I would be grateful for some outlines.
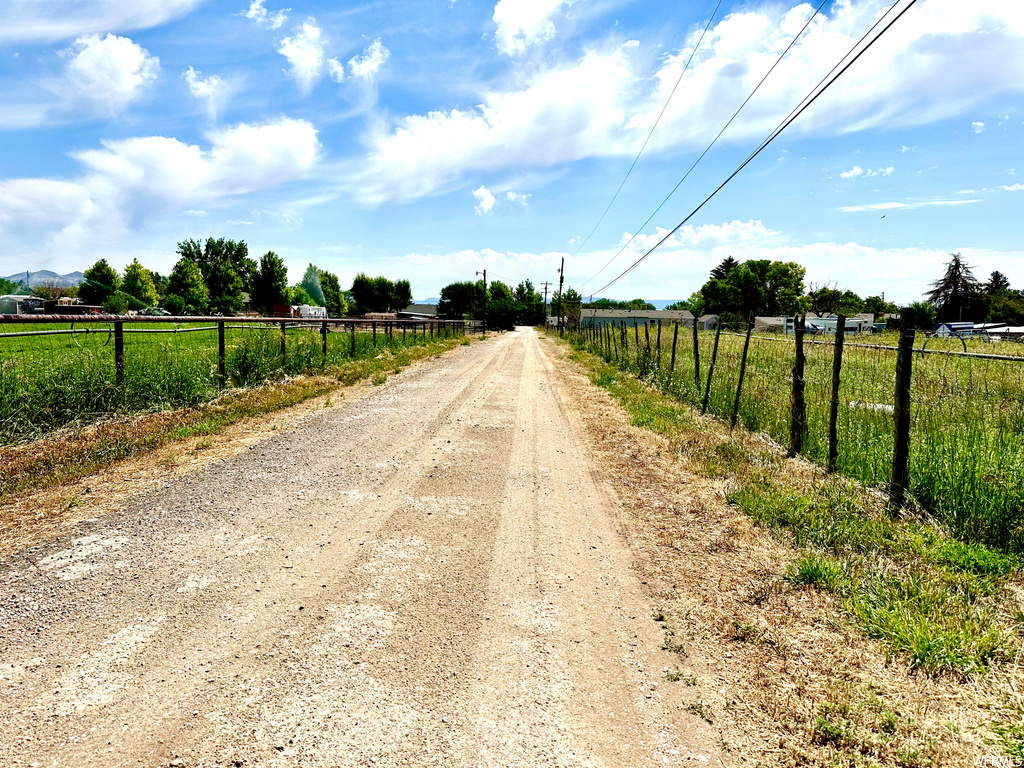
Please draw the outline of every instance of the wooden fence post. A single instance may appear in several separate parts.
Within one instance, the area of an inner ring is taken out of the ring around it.
[[[328,355],[328,344],[327,340],[328,336],[328,324],[325,320],[321,325],[322,348],[322,352],[325,363]]]
[[[736,393],[731,420],[731,428],[735,427],[737,421],[742,387],[750,339],[754,323],[753,320],[753,313],[751,312],[748,319],[748,327],[741,359]]]
[[[354,358],[356,351],[356,340],[355,321],[353,320],[350,325],[350,357]]]
[[[675,322],[674,327],[670,365],[670,374],[674,372],[674,368],[676,360],[677,346],[679,326],[679,322]]]
[[[125,378],[124,347],[123,322],[117,320],[114,324],[114,347],[115,369],[115,381],[117,386],[123,386]]]
[[[701,409],[702,413],[706,413],[708,406],[713,373],[717,357],[721,327],[720,320],[716,322],[716,332],[713,346],[712,355],[707,374],[705,386],[705,391]]]
[[[371,321],[372,335],[372,342],[374,349],[376,349],[377,343],[377,325],[376,321]]]
[[[618,329],[612,325],[609,329],[609,334],[614,355],[614,359],[617,364],[619,360],[618,345],[617,339]]]
[[[226,330],[224,321],[218,321],[218,367],[220,386],[223,389],[226,385],[227,380],[226,369]]]
[[[692,334],[693,338],[693,356],[694,358],[696,391],[700,392],[700,361],[698,335],[697,322],[697,318],[693,317],[693,330]]]
[[[910,406],[911,402],[912,361],[916,319],[912,310],[904,307],[901,311],[901,329],[897,354],[894,402],[894,422],[895,434],[892,471],[889,493],[889,509],[893,514],[902,507],[908,488],[909,443],[911,420]]]
[[[657,359],[657,363],[659,370],[661,367],[661,343],[662,323],[661,319],[658,319],[657,326],[657,338],[656,347]]]
[[[807,428],[804,373],[805,369],[804,343],[805,321],[805,316],[796,316],[794,320],[795,352],[795,360],[792,372],[793,376],[792,387],[791,418],[791,442],[789,454],[792,457],[802,452],[804,439]]]
[[[837,429],[842,360],[845,332],[845,318],[844,314],[838,314],[837,320],[832,379],[832,385],[830,405],[830,414],[828,440],[828,452],[827,471],[833,473],[837,471],[838,451],[838,433]]]
[[[281,350],[282,370],[286,367],[286,321],[280,321],[280,346]]]
[[[635,343],[637,363],[639,364],[641,348],[639,337],[639,327],[636,321],[634,319],[634,329]]]
[[[628,361],[628,333],[626,329],[625,320],[620,321],[620,329],[619,329],[621,338],[623,354],[623,359]]]

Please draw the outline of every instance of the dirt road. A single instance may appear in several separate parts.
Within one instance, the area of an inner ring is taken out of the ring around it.
[[[722,764],[714,731],[682,705],[683,689],[666,681],[666,669],[684,669],[685,657],[661,649],[663,638],[618,530],[619,504],[574,432],[571,402],[561,396],[534,331],[520,331],[475,344],[392,379],[360,400],[309,414],[298,428],[138,498],[118,513],[81,524],[73,536],[22,551],[0,562],[0,766],[622,766]]]

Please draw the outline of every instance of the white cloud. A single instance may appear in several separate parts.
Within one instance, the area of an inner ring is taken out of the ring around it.
[[[386,63],[390,56],[390,51],[377,39],[359,55],[349,59],[349,67],[352,77],[370,78]]]
[[[205,78],[190,65],[187,70],[182,72],[182,76],[188,84],[191,94],[197,99],[206,101],[211,116],[215,118],[225,94],[225,82],[215,74]]]
[[[473,196],[479,202],[474,209],[477,215],[482,215],[488,213],[494,208],[496,201],[495,196],[483,185],[472,192]]]
[[[53,41],[69,39],[88,34],[151,28],[188,13],[203,0],[96,0],[87,3],[80,0],[50,0],[31,2],[17,1],[0,3],[0,44],[23,41]]]
[[[549,167],[587,157],[634,155],[666,101],[696,41],[696,32],[683,48],[648,69],[642,56],[630,57],[631,44],[612,50],[591,50],[573,65],[522,69],[510,87],[480,92],[477,108],[442,109],[403,117],[369,135],[369,159],[354,184],[365,201],[406,200],[427,194],[458,180],[465,172],[513,167]],[[885,36],[786,132],[827,135],[925,124],[965,114],[998,94],[1024,92],[1024,15],[1003,0],[931,0],[914,8],[914,23]],[[704,147],[761,78],[813,10],[806,3],[789,9],[762,3],[756,9],[729,15],[710,29],[652,138],[647,152]],[[829,5],[829,13],[820,15],[725,134],[724,140],[748,143],[766,136],[835,63],[838,53],[851,47],[888,4],[882,0],[849,0]],[[507,52],[516,52],[548,33],[555,0],[534,4],[502,1],[495,8]]]
[[[955,206],[983,202],[979,199],[970,199],[968,200],[944,200],[913,202],[889,202],[841,207],[838,210],[845,212],[877,211],[897,209],[914,209],[923,207],[944,206]]]
[[[1002,186],[1001,188],[1006,191],[1024,191],[1024,184],[1018,183],[1018,184]]]
[[[972,122],[971,126],[972,133],[977,134],[982,133],[985,129],[985,122]]]
[[[305,176],[314,167],[320,150],[315,128],[307,121],[282,118],[275,122],[259,125],[242,124],[210,133],[208,150],[159,135],[103,142],[103,149],[87,150],[73,155],[86,169],[86,174],[77,180],[11,179],[0,182],[0,232],[5,237],[54,252],[78,252],[100,239],[108,240],[126,231],[129,223],[177,208],[188,215],[201,215],[195,204],[215,203],[220,199],[270,188]]]
[[[334,82],[342,83],[346,78],[344,65],[338,59],[330,58],[328,62],[329,75]]]
[[[508,191],[505,196],[509,202],[526,206],[528,205],[528,201],[531,195],[527,193],[521,193],[513,191]]]
[[[764,225],[761,220],[750,220],[746,221],[735,220],[719,225],[710,224],[697,226],[687,225],[681,228],[665,241],[663,247],[715,248],[721,246],[743,244],[771,238],[778,234]],[[653,233],[648,234],[640,233],[632,239],[629,250],[646,251],[659,242],[669,231],[658,226]],[[627,232],[622,236],[621,244],[628,243],[632,234]]]
[[[264,6],[264,0],[251,0],[248,10],[244,13],[245,17],[262,26],[265,26],[271,29],[278,29],[288,20],[287,11],[291,10],[290,8],[276,11],[268,11]]]
[[[159,71],[159,60],[143,48],[128,38],[108,34],[102,38],[98,35],[88,35],[78,38],[71,47],[62,53],[67,58],[66,75],[70,87],[69,98],[90,102],[103,111],[111,114],[115,113],[139,96],[145,87],[157,78]]]
[[[391,199],[407,200],[425,195],[450,182],[466,169],[486,169],[525,165],[546,166],[582,158],[595,153],[614,154],[622,138],[624,90],[632,78],[627,56],[636,43],[628,43],[607,54],[590,53],[574,67],[542,73],[520,90],[506,93],[488,93],[477,109],[440,111],[406,117],[393,132],[371,135],[372,154],[364,170],[353,179],[358,194],[366,201],[373,203]]]
[[[511,55],[524,52],[528,46],[551,39],[556,31],[551,18],[563,4],[563,0],[499,0],[494,9],[493,20],[497,26],[495,35],[499,50],[506,54]]]
[[[282,40],[278,49],[279,53],[287,58],[290,65],[289,74],[298,81],[303,91],[308,92],[320,77],[324,61],[324,53],[323,46],[326,41],[323,31],[314,19],[310,19],[293,30],[293,35]]]
[[[884,168],[880,168],[876,170],[865,170],[856,165],[848,171],[840,173],[840,177],[844,179],[855,178],[863,176],[867,178],[879,176],[888,176],[894,172],[894,166],[889,166]]]

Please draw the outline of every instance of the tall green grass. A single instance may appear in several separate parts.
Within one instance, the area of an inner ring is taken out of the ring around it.
[[[136,330],[175,330],[173,324],[124,324],[124,383],[116,382],[113,338],[109,329],[75,335],[2,336],[20,331],[67,330],[67,325],[0,324],[0,446],[34,439],[59,428],[89,424],[106,415],[143,412],[196,405],[216,398],[221,391],[217,330],[176,331],[171,333],[132,333]],[[428,343],[430,338],[397,329],[393,335],[356,332],[354,349],[349,332],[328,332],[326,357],[319,326],[289,328],[286,333],[286,353],[282,358],[280,327],[251,325],[231,328],[229,319],[226,342],[227,387],[247,387],[300,374],[329,372],[347,362]],[[192,327],[210,328],[210,322]]]
[[[1020,356],[1020,362],[919,354],[913,356],[910,492],[920,505],[948,526],[958,538],[1024,554],[1024,349],[1020,345],[968,342],[974,352]],[[890,479],[893,442],[893,417],[886,407],[894,402],[895,354],[892,350],[856,348],[855,343],[895,345],[895,337],[881,336],[849,337],[843,360],[840,394],[838,471],[868,485],[883,487]],[[787,445],[790,438],[791,389],[795,351],[793,337],[752,337],[738,415],[740,425]],[[714,336],[713,331],[698,334],[701,366],[700,387],[694,377],[692,331],[680,328],[674,370],[671,366],[672,327],[665,327],[659,355],[653,334],[649,354],[641,329],[639,355],[631,329],[626,356],[619,342],[617,366],[686,402],[701,405]],[[830,344],[805,344],[805,372],[808,430],[802,454],[823,465],[827,460],[827,435],[834,346]],[[742,335],[722,333],[709,399],[709,412],[724,419],[731,419],[743,342]],[[928,349],[963,350],[959,340],[928,342]],[[577,336],[576,343],[608,357],[605,346]]]

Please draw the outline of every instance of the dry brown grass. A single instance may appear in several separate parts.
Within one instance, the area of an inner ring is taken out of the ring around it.
[[[715,479],[706,475],[706,462],[693,460],[729,442],[765,462],[774,474],[798,486],[821,481],[821,471],[806,462],[787,460],[779,447],[757,435],[733,432],[716,420],[690,413],[668,437],[632,425],[626,412],[608,392],[591,384],[586,369],[568,360],[567,346],[547,339],[544,349],[559,361],[560,378],[607,481],[618,491],[624,511],[622,528],[635,553],[635,566],[648,587],[672,642],[681,643],[697,670],[698,698],[726,731],[739,759],[766,766],[827,765],[972,765],[974,758],[998,754],[988,723],[1012,716],[1017,667],[969,680],[916,674],[880,642],[869,639],[847,622],[832,595],[785,581],[786,566],[799,554],[725,502],[738,480],[725,472]],[[686,408],[657,392],[649,392],[657,406]]]

